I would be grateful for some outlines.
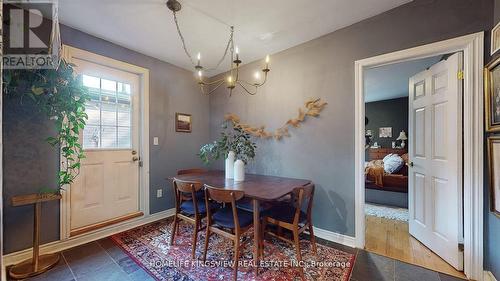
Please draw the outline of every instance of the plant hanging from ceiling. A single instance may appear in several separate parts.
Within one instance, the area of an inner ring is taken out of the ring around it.
[[[58,175],[58,185],[56,189],[44,187],[39,190],[43,193],[52,192],[59,192],[66,185],[71,184],[78,175],[80,171],[81,159],[85,158],[79,138],[80,133],[84,128],[88,117],[85,111],[85,104],[88,99],[88,95],[87,88],[82,85],[81,76],[77,76],[74,70],[74,65],[62,60],[57,69],[26,69],[4,70],[3,75],[3,91],[5,98],[9,98],[20,97],[21,103],[25,97],[30,99],[46,114],[49,119],[54,121],[57,133],[54,136],[47,138],[47,142],[52,146],[60,149],[61,156],[64,160],[60,168]]]

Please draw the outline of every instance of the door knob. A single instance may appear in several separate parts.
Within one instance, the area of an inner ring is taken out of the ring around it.
[[[135,156],[131,159],[135,162],[139,160],[139,157]]]
[[[136,155],[137,153],[137,151],[136,150],[132,150],[131,154],[132,152],[132,155]]]
[[[414,165],[413,161],[412,163],[411,161],[409,164],[410,167],[413,167]]]

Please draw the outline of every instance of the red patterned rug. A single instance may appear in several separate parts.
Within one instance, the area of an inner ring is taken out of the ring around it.
[[[232,242],[214,233],[210,238],[206,264],[199,260],[191,260],[191,237],[192,226],[182,222],[179,227],[180,235],[176,236],[173,247],[169,245],[173,219],[169,218],[112,236],[113,241],[126,251],[131,258],[158,280],[184,280],[188,281],[209,280],[232,280],[232,272],[231,263],[233,252]],[[277,239],[266,236],[264,259],[261,263],[262,267],[257,278],[251,265],[252,260],[253,232],[249,231],[247,236],[241,239],[250,241],[241,251],[238,280],[300,280],[299,270],[296,266],[295,251],[292,245]],[[349,279],[354,263],[355,255],[336,249],[318,244],[316,257],[313,253],[308,240],[301,240],[302,256],[306,280],[345,281]],[[196,256],[201,259],[206,232],[202,231],[199,235]]]

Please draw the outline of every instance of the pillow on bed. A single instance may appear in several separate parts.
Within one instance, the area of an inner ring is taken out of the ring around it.
[[[405,162],[404,161],[399,155],[395,154],[388,154],[388,155],[384,157],[383,161],[384,165],[384,169],[388,174],[392,174],[397,172],[403,167]]]

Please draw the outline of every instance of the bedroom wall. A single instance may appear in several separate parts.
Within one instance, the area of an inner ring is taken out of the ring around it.
[[[376,142],[383,148],[392,148],[392,141],[396,141],[401,131],[404,130],[408,134],[408,97],[401,98],[365,103],[365,114],[369,121],[366,127],[367,130],[371,130],[373,135],[372,144]],[[392,138],[379,138],[379,127],[392,127]],[[400,141],[397,141],[397,145],[399,145]],[[408,144],[407,140],[405,144]]]
[[[66,26],[62,26],[62,39],[65,44],[150,69],[150,211],[153,213],[172,208],[174,204],[170,183],[164,179],[174,174],[178,168],[198,167],[202,165],[196,154],[200,146],[209,141],[209,98],[200,94],[191,72],[92,36]],[[54,187],[56,173],[58,169],[58,152],[54,150],[45,142],[45,138],[53,133],[54,128],[51,123],[31,105],[28,100],[24,100],[22,107],[18,100],[4,100],[3,144],[4,162],[3,195],[4,211],[4,254],[30,247],[32,230],[33,210],[30,206],[11,208],[10,198],[15,195],[33,193],[43,186]],[[42,242],[45,243],[59,239],[59,201],[43,204],[42,231]],[[176,133],[174,126],[175,112],[193,113],[193,133]],[[159,146],[154,146],[152,142],[153,135],[159,137]],[[156,198],[156,189],[163,189],[163,198]]]
[[[354,198],[354,61],[361,59],[485,30],[491,29],[493,0],[416,0],[392,10],[271,56],[271,70],[268,82],[256,96],[240,94],[238,90],[230,99],[225,89],[221,88],[210,97],[210,130],[212,139],[217,139],[224,113],[231,112],[240,115],[244,123],[264,125],[272,131],[297,113],[297,109],[310,97],[320,97],[329,103],[318,119],[308,119],[304,125],[291,131],[292,136],[280,141],[270,140],[258,141],[257,160],[247,168],[249,172],[312,179],[316,184],[316,191],[313,222],[320,228],[354,237],[355,229]],[[254,71],[260,68],[262,62],[255,62],[242,66],[241,77],[252,77]],[[217,165],[222,168],[222,161]]]

